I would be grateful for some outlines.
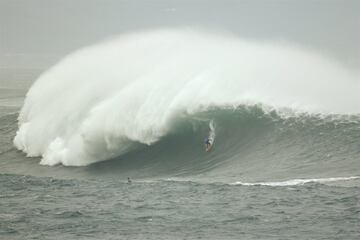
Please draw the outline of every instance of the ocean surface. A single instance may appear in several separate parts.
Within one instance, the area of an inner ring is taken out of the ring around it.
[[[80,50],[50,69],[0,69],[0,239],[295,239],[360,239],[360,117],[357,103],[348,104],[357,99],[358,87],[352,74],[320,58],[308,64],[313,55],[292,50],[270,49],[266,46],[254,47],[288,57],[275,59],[287,65],[289,55],[296,63],[290,71],[315,71],[314,78],[327,76],[327,68],[331,68],[332,82],[323,87],[328,91],[316,90],[322,84],[291,74],[296,79],[289,83],[287,78],[275,78],[279,72],[275,66],[269,68],[255,60],[261,70],[269,72],[260,75],[239,72],[237,64],[221,66],[223,56],[228,56],[230,50],[243,51],[242,44],[218,38],[215,43],[223,41],[232,48],[215,48],[219,61],[204,62],[207,57],[199,56],[192,49],[194,45],[204,47],[200,52],[203,56],[207,47],[214,50],[212,43],[202,44],[203,36],[190,35],[191,48],[187,46],[188,36],[162,32],[151,35],[151,39],[162,38],[174,40],[177,44],[154,46],[148,40],[147,32],[133,47],[132,36],[91,48]],[[209,136],[214,139],[213,151],[205,152],[203,142]],[[118,48],[137,57],[121,59],[113,52]],[[132,68],[101,66],[98,62],[129,64]],[[265,92],[261,82],[264,76],[271,77],[275,86],[267,84]],[[177,73],[172,75],[174,55],[180,67],[176,67]],[[202,91],[192,91],[206,82],[210,86]],[[254,79],[244,82],[237,77],[243,74]],[[229,72],[217,86],[222,71]],[[145,60],[136,61],[147,48]],[[181,61],[189,58],[188,53],[193,57],[188,65]],[[131,80],[123,82],[118,79],[125,76]],[[250,91],[240,90],[249,85]],[[332,94],[338,90],[338,98]]]

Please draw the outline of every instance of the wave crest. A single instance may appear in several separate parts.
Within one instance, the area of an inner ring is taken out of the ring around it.
[[[52,165],[60,164],[76,166],[85,165],[115,157],[137,148],[141,145],[150,145],[156,142],[171,131],[176,121],[183,113],[192,114],[210,106],[231,106],[261,104],[277,109],[288,108],[298,111],[312,113],[358,113],[360,108],[359,89],[356,75],[334,61],[300,48],[245,41],[229,35],[224,36],[208,33],[183,30],[160,30],[123,35],[116,39],[82,49],[68,56],[42,75],[29,90],[19,117],[19,129],[14,140],[16,147],[31,156],[42,156],[41,164]],[[334,99],[335,95],[342,96],[342,99]]]

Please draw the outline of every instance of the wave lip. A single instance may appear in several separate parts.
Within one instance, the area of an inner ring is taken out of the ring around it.
[[[232,183],[231,185],[255,186],[270,186],[274,187],[281,186],[290,186],[303,185],[309,183],[325,183],[343,181],[348,181],[360,179],[360,176],[353,176],[349,177],[342,177],[324,178],[304,179],[293,179],[285,181],[275,182],[252,182],[254,183],[248,182],[242,182],[240,181]]]

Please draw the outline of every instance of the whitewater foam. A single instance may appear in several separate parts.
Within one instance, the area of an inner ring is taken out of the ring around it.
[[[254,186],[288,186],[303,185],[309,183],[328,183],[332,182],[345,181],[356,180],[360,179],[360,176],[353,176],[349,177],[342,177],[324,178],[304,179],[293,179],[285,181],[273,182],[242,182],[240,181],[232,183],[231,185],[235,185]]]
[[[231,35],[221,36],[215,34],[185,30],[158,30],[124,35],[116,39],[82,49],[68,56],[46,72],[42,74],[29,91],[19,117],[19,129],[14,140],[16,147],[31,156],[42,156],[41,164],[52,165],[59,164],[77,166],[86,165],[118,156],[145,145],[151,145],[172,131],[174,123],[183,113],[192,114],[211,106],[231,106],[260,104],[276,109],[284,108],[307,113],[329,113],[350,114],[359,113],[360,104],[358,76],[335,61],[305,49],[295,47],[245,41]]]
[[[216,134],[215,128],[215,124],[213,120],[210,120],[209,125],[209,130],[208,139],[211,139],[212,143],[213,144],[215,140]]]

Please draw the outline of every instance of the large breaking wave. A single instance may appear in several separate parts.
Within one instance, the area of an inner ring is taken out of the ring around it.
[[[278,45],[268,43],[247,41],[228,34],[223,35],[185,30],[159,30],[127,34],[115,39],[82,49],[68,56],[42,75],[29,90],[19,117],[19,129],[14,140],[16,147],[31,156],[42,156],[41,164],[50,165],[62,164],[72,166],[80,166],[118,157],[140,153],[139,157],[153,159],[170,158],[180,153],[184,162],[203,157],[202,140],[210,133],[217,137],[213,159],[224,163],[230,159],[245,157],[251,155],[253,159],[269,158],[262,152],[249,154],[249,150],[261,150],[250,144],[265,144],[263,148],[270,154],[277,154],[282,147],[308,141],[305,129],[312,129],[322,119],[320,125],[326,127],[328,116],[343,118],[348,114],[357,115],[360,111],[360,102],[358,74],[347,69],[336,61],[309,50],[287,44]],[[301,137],[297,138],[288,124],[288,117],[295,117],[290,122],[296,125]],[[279,139],[266,138],[276,125]],[[292,137],[291,141],[280,138],[283,127]],[[276,145],[277,140],[282,141],[277,148],[268,149],[266,144]],[[211,120],[217,128],[212,131],[208,130]],[[302,150],[293,154],[304,154],[306,146],[301,144]],[[334,132],[338,120],[331,120]],[[257,137],[268,140],[254,141]],[[177,150],[168,154],[162,154],[167,151]],[[217,164],[207,164],[213,168]],[[156,150],[161,145],[164,149]],[[358,129],[356,124],[351,128]]]

